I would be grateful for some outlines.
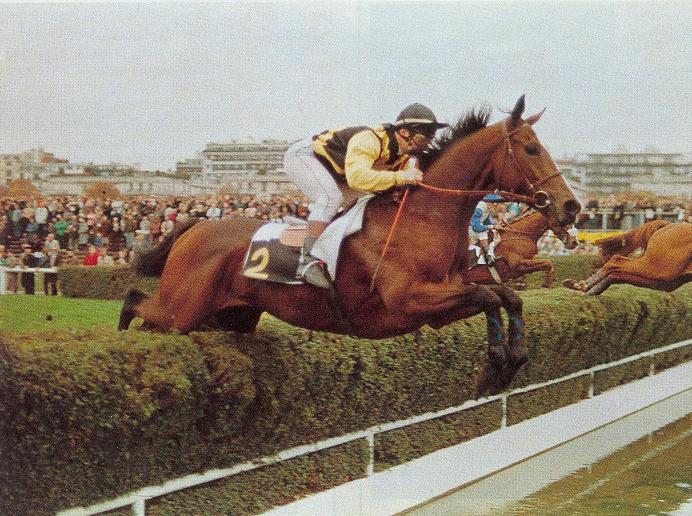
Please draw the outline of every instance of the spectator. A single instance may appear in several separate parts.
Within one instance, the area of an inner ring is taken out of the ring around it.
[[[20,282],[26,294],[31,295],[35,294],[35,272],[22,272],[20,278]],[[23,252],[20,259],[20,262],[23,268],[33,268],[37,267],[37,262],[32,252],[31,246],[27,244],[23,245]]]
[[[46,262],[44,263],[44,267],[53,269],[57,267],[61,264],[60,251],[59,247],[54,246],[52,247],[47,247],[45,251],[47,255]],[[44,295],[57,295],[57,280],[58,276],[56,272],[46,272],[44,275]]]
[[[62,214],[57,214],[55,224],[54,222],[55,235],[58,241],[61,248],[68,248],[68,229],[70,225],[68,221],[64,218]]]
[[[133,249],[132,250],[134,254],[145,252],[150,249],[149,241],[145,232],[141,230],[137,230],[135,237],[135,241],[133,245]]]
[[[120,249],[118,252],[118,257],[115,261],[115,265],[128,265],[129,261],[129,254],[128,250],[124,249]]]
[[[51,233],[49,233],[46,237],[46,239],[43,246],[46,250],[57,249],[59,252],[61,247],[59,241],[55,238],[55,234]]]
[[[7,256],[6,247],[0,243],[0,294],[4,294],[6,290],[6,270],[9,266],[9,257]]]
[[[45,237],[46,233],[46,227],[48,220],[49,212],[43,201],[39,201],[37,207],[34,212],[34,220],[37,226],[36,230],[40,238]]]
[[[99,250],[97,249],[95,245],[91,244],[88,248],[88,253],[84,257],[82,264],[86,266],[94,266],[98,265],[98,261],[100,254]]]
[[[79,220],[77,230],[77,244],[78,248],[83,249],[88,245],[89,237],[89,226],[85,217],[80,217]]]
[[[19,287],[19,283],[18,272],[6,272],[6,278],[7,282],[6,287],[6,292],[11,292],[15,294],[17,293]],[[8,269],[12,269],[18,267],[20,263],[18,257],[9,252],[7,252],[3,261]]]
[[[97,265],[102,266],[111,266],[115,264],[114,260],[113,260],[112,256],[109,255],[105,249],[100,249],[99,251],[99,255],[97,261]]]

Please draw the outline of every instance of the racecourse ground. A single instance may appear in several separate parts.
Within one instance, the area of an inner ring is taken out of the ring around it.
[[[82,328],[103,325],[112,328],[116,327],[122,301],[78,299],[55,296],[3,295],[0,299],[0,331],[19,332],[30,330],[48,330],[56,328]]]

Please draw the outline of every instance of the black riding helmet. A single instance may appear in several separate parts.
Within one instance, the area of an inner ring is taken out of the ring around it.
[[[427,107],[419,103],[415,103],[408,106],[401,111],[393,125],[399,128],[408,128],[414,132],[423,134],[427,136],[434,137],[437,130],[448,126],[448,124],[438,122],[436,117],[432,111]]]

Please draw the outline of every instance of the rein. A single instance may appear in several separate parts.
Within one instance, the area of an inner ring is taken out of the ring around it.
[[[547,193],[536,189],[542,184],[556,177],[561,175],[559,171],[540,180],[534,185],[529,176],[521,166],[515,155],[511,145],[510,137],[521,128],[521,126],[511,131],[507,131],[507,121],[502,124],[503,130],[503,140],[506,144],[507,153],[511,156],[515,166],[524,177],[533,192],[533,196],[528,196],[506,191],[490,190],[474,190],[452,189],[437,187],[420,182],[417,186],[429,191],[445,195],[464,196],[481,196],[489,194],[497,194],[508,200],[515,200],[541,208],[547,207],[551,202]],[[390,244],[408,195],[410,188],[407,187],[402,198],[372,277],[370,287],[370,293],[373,293],[376,278]],[[536,198],[540,196],[545,198],[540,204]],[[510,230],[519,233],[518,231]]]
[[[417,186],[427,190],[445,195],[464,196],[480,196],[490,194],[497,194],[505,198],[512,200],[516,200],[528,204],[533,204],[536,198],[518,194],[512,192],[497,190],[472,190],[450,189],[437,187],[423,183],[418,183]]]

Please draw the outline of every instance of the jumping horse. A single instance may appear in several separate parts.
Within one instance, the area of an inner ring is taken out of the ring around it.
[[[578,239],[568,232],[568,227],[562,224],[538,211],[530,211],[520,217],[506,224],[497,227],[495,231],[499,236],[499,240],[495,248],[494,253],[498,260],[504,260],[505,264],[502,268],[498,267],[502,281],[519,278],[527,274],[540,271],[544,271],[544,280],[543,287],[550,288],[553,280],[554,266],[551,260],[535,258],[538,252],[537,241],[550,229],[553,233],[553,237],[561,240],[567,249],[574,249],[578,244]],[[465,281],[486,284],[492,284],[497,283],[483,265],[470,268],[464,274]]]
[[[623,234],[597,240],[596,244],[605,264],[585,281],[579,282],[565,279],[564,286],[582,291],[589,295],[597,295],[603,292],[612,284],[625,283],[641,287],[670,292],[692,280],[692,223],[672,223],[662,220],[653,220]],[[627,257],[638,249],[645,249],[641,256],[634,258]]]
[[[525,200],[563,224],[572,223],[581,208],[532,128],[543,112],[522,120],[525,103],[522,95],[507,119],[488,126],[489,110],[471,111],[438,139],[426,158],[424,183],[408,190],[408,200],[385,256],[380,255],[399,207],[389,195],[380,195],[369,201],[361,231],[347,238],[342,244],[334,284],[350,329],[345,332],[342,318],[328,308],[329,292],[309,285],[287,285],[248,278],[239,272],[252,235],[263,222],[242,218],[199,222],[178,227],[163,243],[140,257],[135,269],[141,274],[162,276],[158,293],[150,297],[133,289],[127,294],[121,313],[119,329],[126,329],[134,317],[143,317],[145,328],[186,332],[209,327],[251,333],[265,311],[282,320],[305,329],[349,334],[356,337],[378,339],[405,334],[426,325],[436,328],[484,312],[487,320],[488,356],[477,382],[478,394],[505,388],[527,357],[521,298],[507,286],[466,284],[456,265],[467,259],[469,221],[476,205],[489,190],[500,189],[510,198]],[[506,332],[500,308],[507,310],[509,321]],[[379,271],[374,282],[373,275],[376,266]]]

